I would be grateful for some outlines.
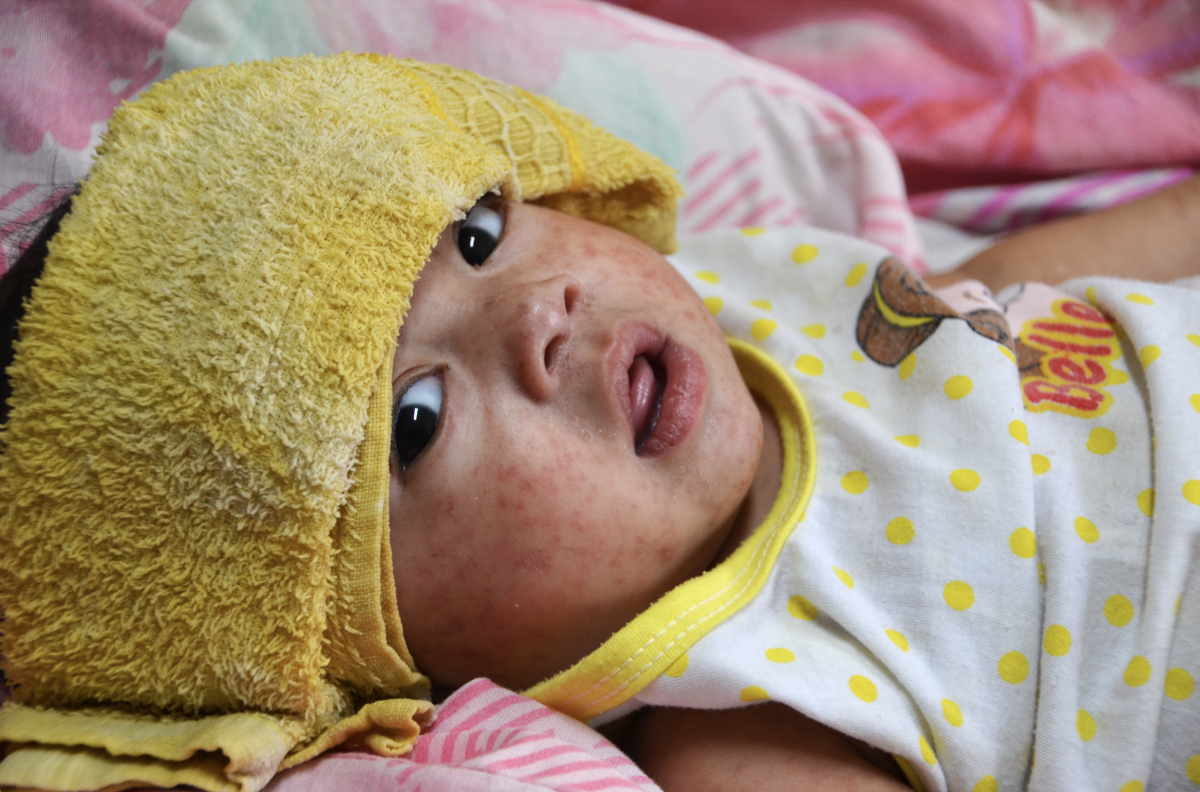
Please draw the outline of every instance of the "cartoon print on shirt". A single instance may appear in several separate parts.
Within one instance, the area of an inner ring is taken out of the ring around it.
[[[1092,305],[1065,297],[1055,301],[1051,307],[1052,316],[1031,319],[1022,323],[1017,342],[1018,364],[1021,369],[1021,383],[1026,409],[1035,412],[1051,410],[1082,418],[1094,418],[1106,414],[1114,398],[1104,387],[1123,383],[1129,376],[1112,367],[1111,362],[1122,355],[1114,321]]]
[[[990,308],[982,308],[960,314],[932,292],[920,278],[896,258],[886,258],[878,267],[871,290],[861,306],[857,322],[857,342],[867,357],[885,366],[895,367],[935,332],[945,319],[962,319],[979,335],[1013,349],[1013,338],[1007,321],[1002,313]]]

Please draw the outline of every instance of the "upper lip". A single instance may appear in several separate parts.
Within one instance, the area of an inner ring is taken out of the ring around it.
[[[635,450],[639,439],[646,440],[636,436],[639,428],[634,426],[633,411],[630,389],[630,370],[638,356],[644,356],[655,363],[667,343],[666,335],[652,324],[640,321],[622,323],[617,329],[614,340],[607,353],[605,362],[612,396],[624,417]],[[664,390],[659,387],[659,399]]]

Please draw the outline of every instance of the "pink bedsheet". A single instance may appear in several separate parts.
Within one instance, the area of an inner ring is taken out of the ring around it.
[[[792,70],[839,95],[874,122],[898,153],[910,194],[963,186],[1017,182],[1096,170],[1193,166],[1200,162],[1200,3],[1190,0],[778,0],[617,0],[618,4],[714,35],[750,54]]]

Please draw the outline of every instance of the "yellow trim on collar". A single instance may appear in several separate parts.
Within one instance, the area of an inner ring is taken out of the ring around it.
[[[775,503],[761,525],[731,556],[713,569],[676,587],[576,665],[526,691],[525,695],[577,719],[588,721],[628,701],[666,670],[706,634],[753,599],[764,584],[787,538],[802,519],[814,488],[816,447],[812,424],[800,392],[778,363],[758,348],[733,338],[728,340],[742,376],[751,391],[765,400],[778,421],[783,447],[783,465],[781,487]]]

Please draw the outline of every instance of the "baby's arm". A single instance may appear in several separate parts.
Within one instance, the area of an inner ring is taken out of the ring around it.
[[[899,779],[899,771],[891,757],[824,726],[782,704],[771,702],[732,710],[698,710],[675,708],[650,708],[640,711],[622,744],[633,760],[667,792],[689,792],[753,790],[859,790],[863,792],[895,792],[910,788]]]
[[[956,270],[926,279],[935,289],[966,279],[978,279],[995,292],[1016,282],[1035,281],[1053,284],[1084,275],[1115,276],[1154,281],[1167,281],[1200,274],[1200,175],[1164,190],[1117,207],[1057,221],[1014,234],[978,254]]]

